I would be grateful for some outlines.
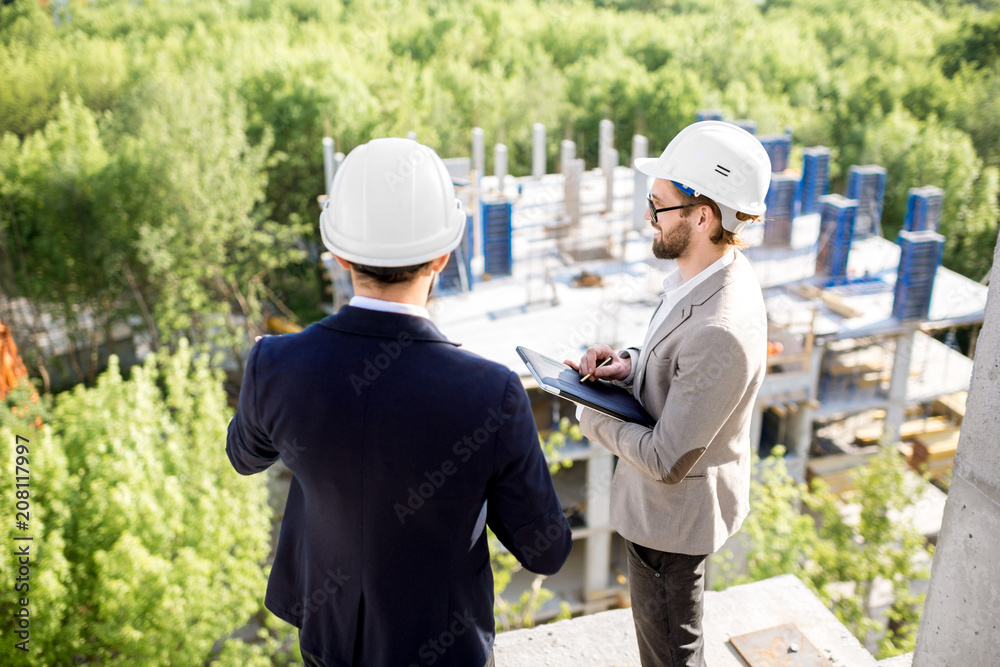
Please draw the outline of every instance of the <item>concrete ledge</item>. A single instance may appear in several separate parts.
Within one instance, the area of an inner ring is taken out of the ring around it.
[[[878,662],[878,667],[911,667],[913,660],[913,652],[885,659]]]
[[[876,667],[876,661],[822,603],[793,575],[785,575],[754,583],[732,587],[722,592],[705,592],[705,659],[710,667],[745,667],[745,663],[727,643],[730,637],[793,622],[814,645],[838,667]],[[496,662],[499,667],[640,667],[631,609],[619,609],[527,629],[498,634],[496,640]]]

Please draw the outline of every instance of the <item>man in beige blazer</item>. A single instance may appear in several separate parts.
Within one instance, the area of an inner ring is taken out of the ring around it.
[[[618,352],[603,344],[589,348],[578,364],[566,361],[580,372],[627,386],[657,422],[654,428],[622,422],[587,408],[579,411],[582,433],[619,457],[611,488],[611,519],[627,544],[632,607],[642,666],[704,665],[701,621],[705,562],[740,526],[749,510],[751,415],[766,365],[766,311],[756,275],[739,248],[746,247],[737,235],[746,223],[762,220],[771,164],[759,140],[728,122],[706,121],[691,125],[674,138],[659,158],[636,159],[636,168],[655,178],[649,194],[647,217],[654,229],[653,254],[660,259],[676,259],[677,267],[664,282],[665,294],[651,321],[643,345]],[[611,361],[601,369],[596,366],[610,356]]]

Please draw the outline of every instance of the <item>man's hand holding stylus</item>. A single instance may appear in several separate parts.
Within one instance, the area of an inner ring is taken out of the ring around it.
[[[605,345],[597,345],[589,348],[582,357],[579,363],[569,360],[564,360],[565,364],[576,370],[583,376],[590,374],[589,381],[593,382],[598,379],[611,380],[624,380],[628,377],[631,370],[631,358],[621,358],[613,349]],[[612,359],[606,365],[599,367],[600,363],[608,358]]]

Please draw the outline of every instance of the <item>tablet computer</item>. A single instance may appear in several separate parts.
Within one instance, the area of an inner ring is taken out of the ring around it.
[[[619,420],[635,423],[650,427],[655,426],[655,421],[630,392],[625,389],[602,380],[583,382],[579,373],[568,366],[524,347],[519,346],[515,349],[538,384],[543,390],[575,403],[591,408]]]

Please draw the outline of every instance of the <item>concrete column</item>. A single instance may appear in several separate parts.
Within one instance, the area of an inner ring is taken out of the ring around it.
[[[560,145],[560,170],[562,174],[567,175],[571,168],[573,163],[576,158],[576,146],[574,142],[570,140],[563,140]]]
[[[581,159],[574,159],[569,161],[564,183],[565,193],[565,204],[566,222],[575,225],[579,225],[581,216],[580,209],[581,182],[585,167],[585,161]]]
[[[634,178],[633,191],[633,227],[637,230],[645,229],[647,223],[644,218],[647,208],[646,195],[649,187],[647,176],[634,167],[634,161],[638,158],[648,157],[648,140],[645,136],[637,134],[633,136],[632,145],[633,174]]]
[[[330,197],[332,183],[335,171],[334,166],[335,141],[330,137],[324,137],[322,140],[324,164],[325,188],[326,195]]]
[[[498,183],[497,188],[502,195],[504,180],[507,174],[508,166],[508,148],[503,144],[495,144],[494,171]]]
[[[892,445],[897,442],[901,427],[905,420],[906,398],[906,388],[909,376],[911,363],[915,330],[911,329],[906,333],[897,336],[890,381],[889,395],[882,439],[885,444]]]
[[[417,133],[413,131],[408,131],[406,134],[406,138],[415,141],[417,141]]]
[[[612,148],[608,150],[605,160],[604,171],[606,183],[606,191],[605,212],[609,213],[613,211],[614,191],[614,173],[619,161],[619,154],[617,149]]]
[[[804,461],[808,461],[812,435],[812,410],[808,404],[803,402],[798,405],[798,413],[791,418],[786,439],[790,440],[792,446],[788,447],[790,453],[795,453]]]
[[[473,169],[475,169],[477,174],[477,178],[481,178],[485,172],[485,155],[484,132],[482,128],[476,127],[472,129],[472,153]]]
[[[586,516],[587,526],[594,531],[586,538],[586,553],[584,587],[585,604],[608,588],[609,582],[611,535],[610,530],[610,491],[613,472],[612,467],[612,456],[606,449],[597,443],[591,443],[591,451],[587,466],[587,503]]]
[[[813,408],[808,405],[803,405],[801,411],[802,415],[797,436],[799,440],[796,450],[806,464],[809,460],[813,434]],[[810,358],[808,362],[809,383],[810,391],[809,396],[810,400],[815,400],[819,395],[819,386],[825,345],[814,342]]]
[[[600,121],[599,128],[599,147],[598,166],[603,170],[607,170],[606,162],[609,157],[609,151],[614,148],[614,124],[611,120],[605,119]]]
[[[1000,550],[1000,394],[996,388],[1000,383],[1000,248],[998,244],[995,254],[983,328],[980,335],[970,388],[941,529],[933,561],[929,592],[926,599],[912,665],[918,667],[996,664],[1000,650]]]
[[[535,178],[540,178],[546,174],[546,128],[544,124],[540,123],[534,123],[532,133],[532,176]]]

